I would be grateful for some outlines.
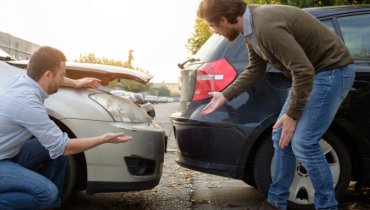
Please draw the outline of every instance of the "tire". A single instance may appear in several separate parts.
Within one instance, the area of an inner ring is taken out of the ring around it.
[[[65,202],[72,193],[74,189],[76,177],[76,161],[74,157],[75,156],[68,156],[68,162],[67,164],[65,176],[63,188],[63,196],[62,194],[63,201],[61,202]]]
[[[347,191],[351,176],[352,170],[351,159],[347,149],[346,148],[341,139],[334,135],[333,133],[327,132],[320,141],[320,145],[325,154],[326,158],[328,161],[331,172],[332,172],[335,189],[336,197],[338,201],[341,200]],[[273,143],[272,143],[271,135],[263,139],[259,147],[255,156],[253,168],[253,175],[257,188],[266,195],[268,191],[272,178],[273,162]],[[313,203],[314,191],[309,177],[302,166],[300,166],[300,162],[297,160],[295,176],[292,184],[290,188],[290,194],[288,202],[289,209],[314,209]]]

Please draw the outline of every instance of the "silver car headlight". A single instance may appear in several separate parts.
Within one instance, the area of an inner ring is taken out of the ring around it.
[[[89,97],[103,107],[112,117],[116,122],[141,123],[150,123],[150,119],[148,115],[140,108],[135,104],[129,100],[125,99],[105,93],[97,93],[89,95]]]

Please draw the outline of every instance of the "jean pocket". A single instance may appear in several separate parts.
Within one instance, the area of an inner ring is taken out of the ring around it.
[[[343,75],[342,89],[341,96],[344,99],[347,95],[349,91],[352,87],[354,82],[355,77],[351,75]]]

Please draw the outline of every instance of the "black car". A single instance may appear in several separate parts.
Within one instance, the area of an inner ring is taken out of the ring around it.
[[[279,114],[292,82],[278,70],[268,65],[265,76],[247,91],[227,103],[217,111],[209,115],[202,116],[201,111],[210,100],[209,91],[221,91],[231,84],[248,64],[247,50],[241,35],[234,42],[229,42],[219,35],[212,35],[193,58],[181,71],[182,82],[181,105],[182,109],[180,113],[173,114],[171,118],[176,139],[178,144],[177,163],[184,167],[203,172],[242,180],[266,193],[271,181],[273,150],[271,136],[272,128]],[[370,187],[370,40],[370,6],[344,6],[340,7],[311,8],[305,10],[320,20],[343,40],[350,51],[356,65],[356,79],[352,89],[340,108],[334,121],[327,132],[320,141],[321,147],[328,161],[333,177],[337,197],[340,201],[348,188],[350,181],[356,182],[356,189]],[[314,195],[313,187],[307,173],[302,165],[297,161],[296,174],[290,190],[289,204],[294,207],[312,207]]]

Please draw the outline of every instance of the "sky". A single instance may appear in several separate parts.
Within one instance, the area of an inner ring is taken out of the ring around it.
[[[194,26],[199,0],[58,0],[12,0],[1,2],[0,19],[0,31],[35,43],[39,45],[48,45],[62,50],[66,55],[68,60],[78,59],[81,54],[94,53],[95,56],[118,60],[126,61],[130,49],[134,50],[133,54],[134,58],[132,65],[148,71],[153,77],[152,82],[178,82],[181,70],[176,66],[190,57],[190,53],[186,48],[187,39],[191,37],[194,32]]]

